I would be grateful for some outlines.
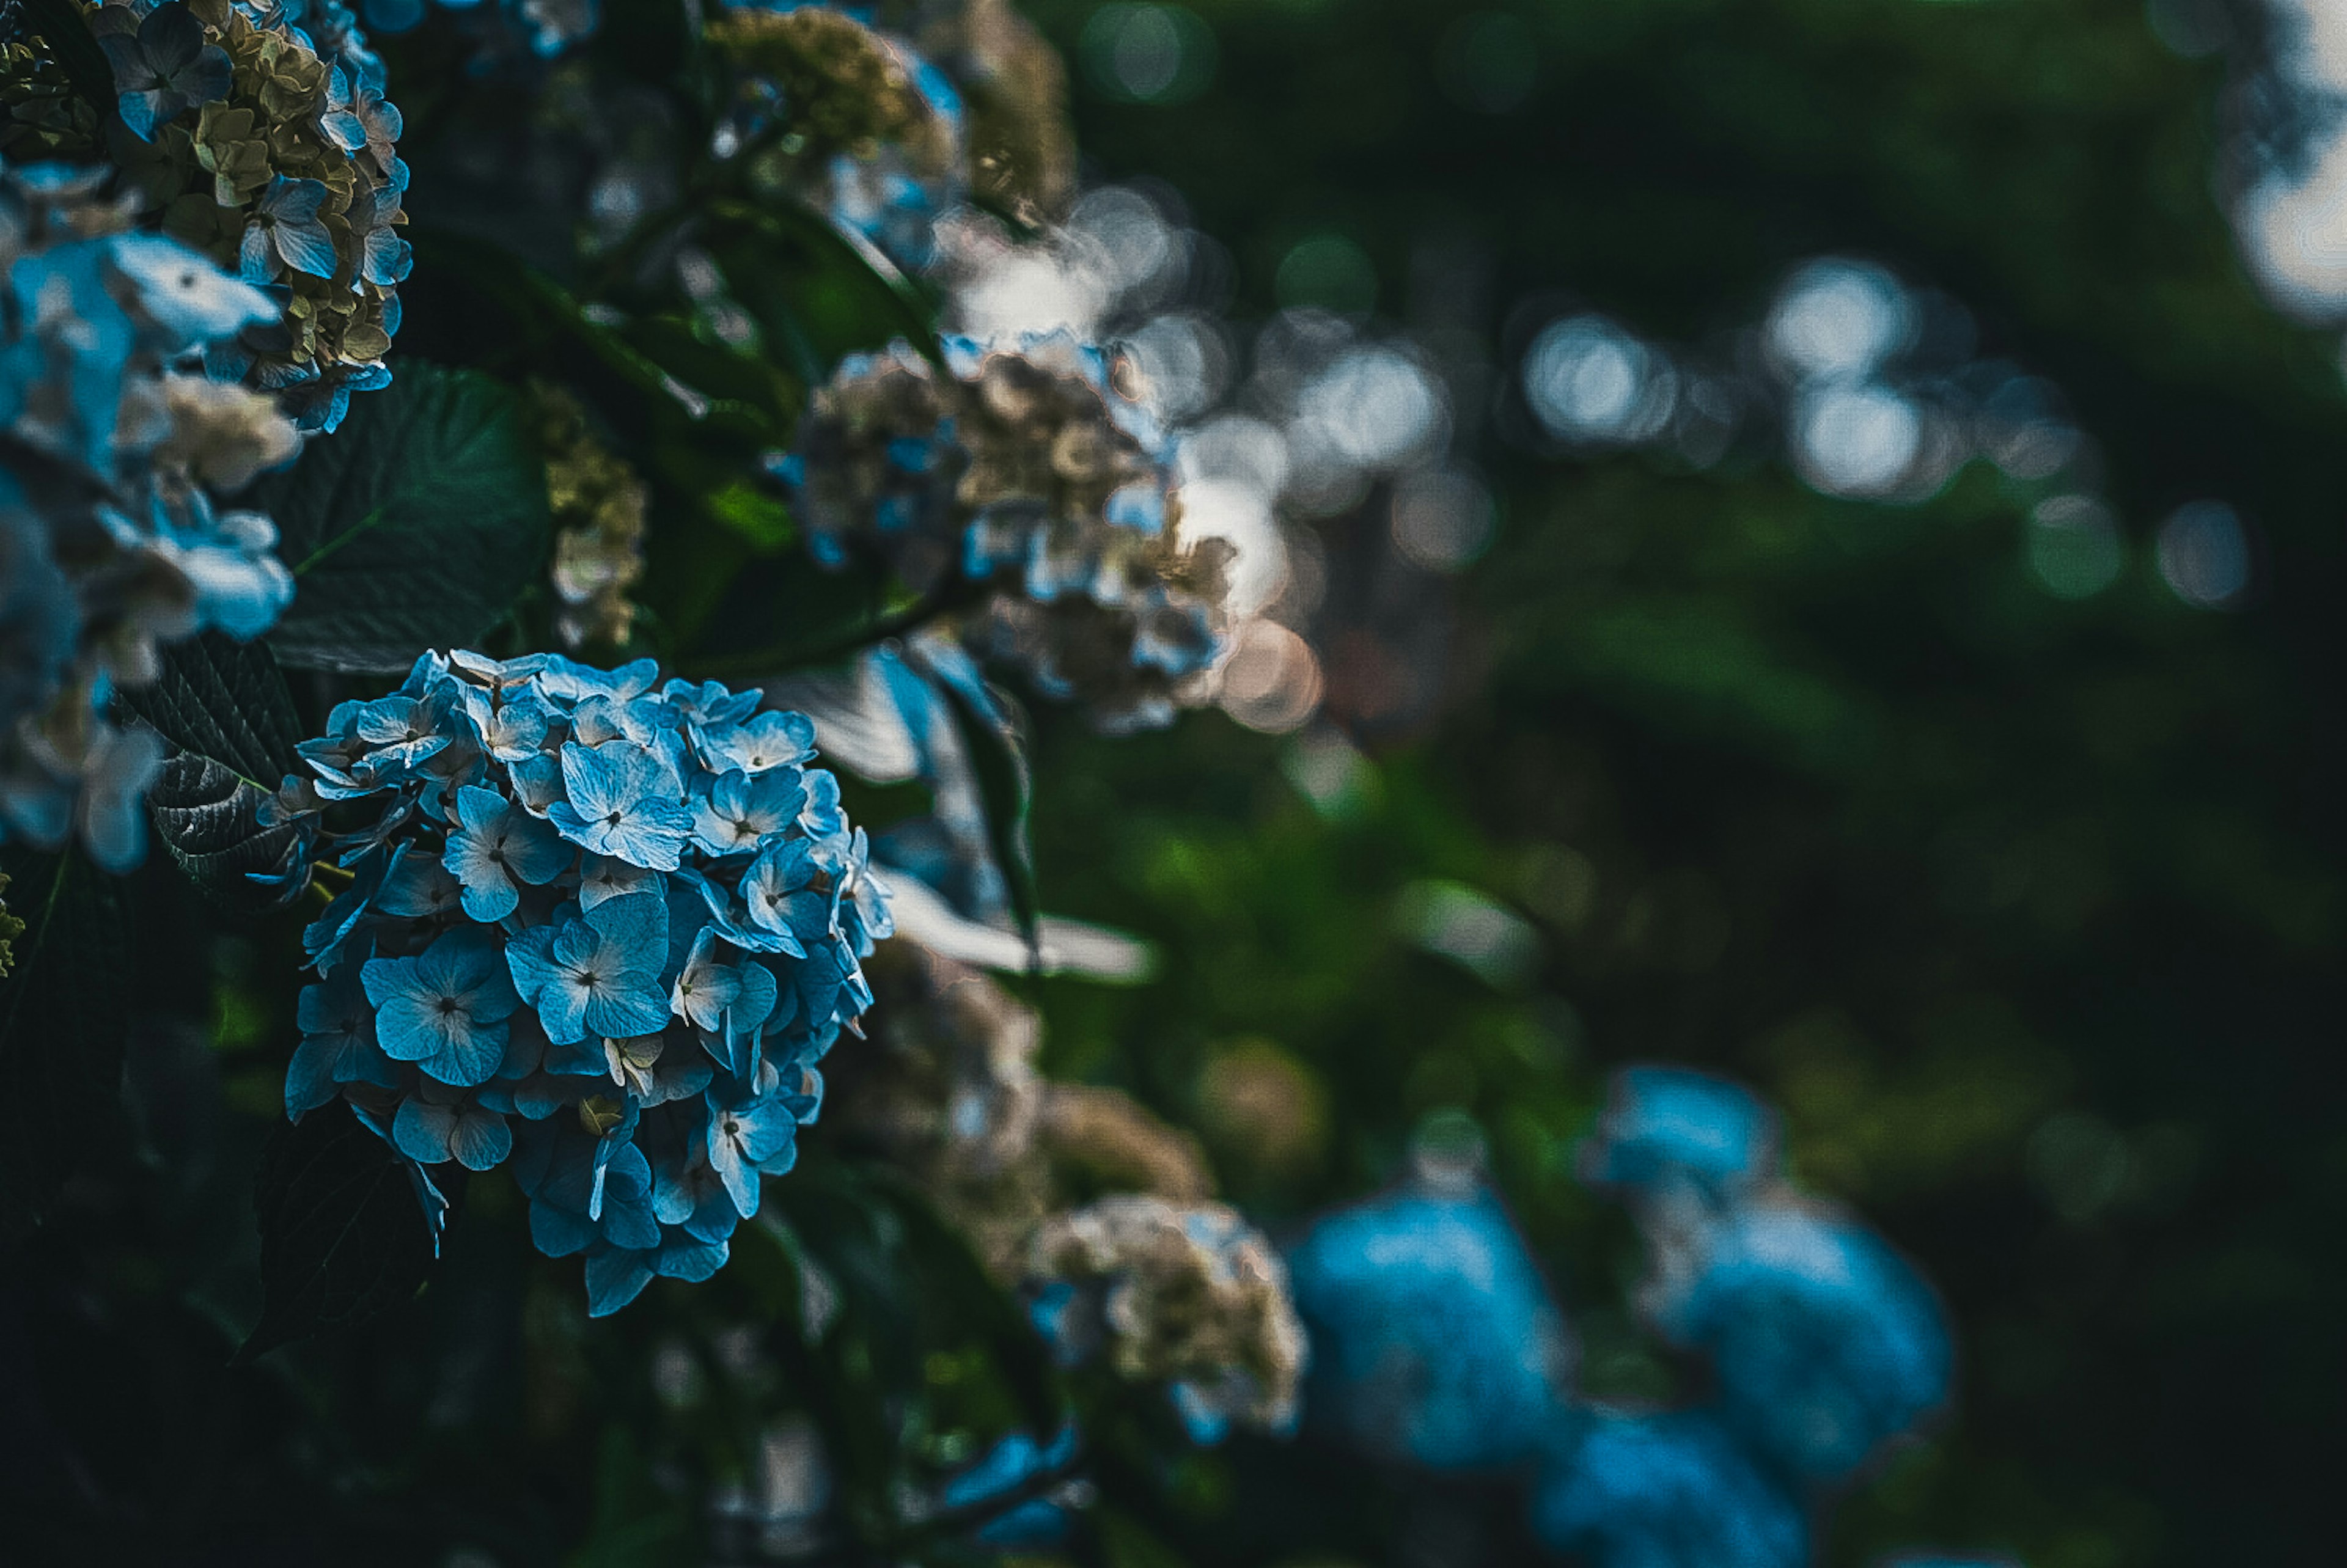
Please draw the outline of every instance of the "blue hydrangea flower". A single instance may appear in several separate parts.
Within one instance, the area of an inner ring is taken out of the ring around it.
[[[1462,1196],[1411,1192],[1376,1200],[1323,1217],[1288,1256],[1294,1297],[1314,1346],[1306,1399],[1307,1418],[1371,1452],[1446,1471],[1511,1466],[1535,1452],[1561,1396],[1572,1353],[1563,1319],[1518,1233],[1494,1196],[1481,1191]]]
[[[1724,1428],[1702,1411],[1639,1416],[1597,1408],[1573,1420],[1543,1461],[1528,1510],[1532,1533],[1544,1544],[1598,1568],[1801,1568],[1809,1562],[1807,1522],[1800,1501],[1747,1455]]]
[[[207,42],[203,26],[183,3],[166,0],[147,14],[134,34],[105,34],[97,39],[113,67],[118,97],[118,108],[126,126],[143,140],[151,140],[157,125],[172,119],[190,107],[216,101],[228,95],[234,69],[224,49]]]
[[[450,834],[446,856],[447,868],[461,885],[464,912],[474,920],[488,923],[501,921],[519,905],[521,886],[543,886],[569,866],[571,856],[550,825],[533,816],[495,790],[466,784],[456,791],[457,829]]]
[[[1672,1067],[1646,1066],[1625,1069],[1614,1076],[1610,1102],[1594,1135],[1582,1148],[1583,1177],[1594,1184],[1644,1193],[1681,1184],[1722,1195],[1747,1190],[1771,1174],[1778,1140],[1775,1117],[1741,1086],[1704,1073]]]
[[[651,894],[631,894],[605,900],[568,918],[531,928],[514,938],[507,951],[514,982],[524,999],[536,1008],[550,1041],[564,1045],[589,1038],[630,1037],[658,1032],[665,1024],[670,1007],[660,979],[667,951],[666,907]]]
[[[821,1099],[820,1059],[871,998],[858,964],[889,920],[860,835],[840,815],[809,814],[810,798],[836,799],[835,785],[812,761],[809,723],[761,707],[761,694],[660,679],[650,661],[606,672],[548,655],[502,662],[462,652],[424,657],[394,692],[338,707],[266,808],[270,822],[299,824],[311,851],[338,859],[352,878],[303,935],[321,980],[302,996],[303,1045],[288,1074],[287,1110],[297,1116],[340,1095],[412,1162],[423,1191],[441,1191],[435,1171],[512,1163],[541,1251],[584,1257],[590,1312],[616,1311],[653,1278],[702,1279],[723,1263],[733,1226],[758,1211],[763,1180],[786,1173]]]
[[[470,1086],[488,1081],[505,1057],[507,1020],[520,1003],[495,944],[474,932],[452,931],[439,938],[418,957],[367,959],[360,974],[365,993],[376,1009],[377,1043],[394,1061],[415,1062],[425,1075],[446,1084]]]
[[[1040,1444],[1024,1430],[1011,1432],[970,1465],[948,1478],[939,1491],[939,1505],[946,1510],[974,1509],[994,1501],[1068,1464],[1076,1450],[1077,1434],[1073,1424],[1063,1425],[1049,1445]],[[1066,1506],[1047,1496],[1035,1496],[997,1515],[974,1533],[976,1541],[998,1551],[1032,1550],[1058,1545],[1068,1536],[1071,1522]]]
[[[615,739],[596,746],[568,743],[560,753],[566,798],[552,803],[547,816],[562,836],[591,852],[651,870],[675,870],[692,828],[692,816],[682,797],[682,783],[659,756],[622,739]]]
[[[1846,1479],[1942,1402],[1950,1387],[1952,1351],[1941,1305],[1923,1279],[1883,1242],[1858,1225],[1788,1198],[1743,1205],[1727,1216],[1666,1243],[1645,1305],[1657,1327],[1676,1344],[1707,1353],[1714,1369],[1721,1418],[1758,1451],[1793,1474],[1829,1480]]]

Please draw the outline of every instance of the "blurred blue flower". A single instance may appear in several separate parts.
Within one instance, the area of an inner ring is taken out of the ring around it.
[[[1481,1190],[1463,1196],[1408,1193],[1378,1199],[1323,1217],[1287,1257],[1295,1300],[1314,1346],[1306,1397],[1307,1418],[1375,1454],[1444,1471],[1504,1468],[1533,1455],[1562,1393],[1572,1351],[1563,1321],[1516,1229],[1491,1194]]]
[[[1728,1432],[1701,1410],[1641,1416],[1596,1408],[1572,1418],[1541,1468],[1529,1507],[1532,1534],[1553,1550],[1572,1553],[1594,1568],[1802,1568],[1809,1561],[1808,1530],[1801,1503],[1743,1451]]]
[[[1658,1328],[1676,1344],[1708,1353],[1716,1374],[1721,1419],[1769,1460],[1796,1474],[1827,1480],[1845,1479],[1942,1403],[1948,1392],[1952,1354],[1940,1303],[1922,1277],[1878,1237],[1855,1224],[1788,1199],[1744,1206],[1716,1225],[1699,1226],[1679,1254],[1665,1257],[1659,1271],[1664,1284],[1646,1303]]]
[[[1583,1147],[1581,1158],[1584,1178],[1598,1184],[1646,1192],[1673,1183],[1686,1183],[1716,1194],[1740,1190],[1768,1176],[1777,1153],[1776,1119],[1745,1089],[1729,1081],[1689,1070],[1648,1065],[1626,1069],[1614,1075],[1610,1101],[1595,1133]]]
[[[1073,1424],[1063,1425],[1047,1447],[1024,1430],[1010,1432],[974,1462],[948,1479],[938,1491],[940,1508],[955,1511],[983,1509],[1067,1465],[1074,1455],[1078,1437]],[[1066,1539],[1071,1521],[1065,1506],[1040,1494],[1020,1501],[995,1514],[973,1533],[979,1543],[1001,1552],[1051,1547]]]
[[[282,309],[269,294],[220,271],[205,257],[166,235],[133,232],[111,237],[107,252],[114,270],[132,287],[139,308],[162,334],[158,348],[168,356],[174,356],[217,339],[231,337],[246,327],[276,321]]]

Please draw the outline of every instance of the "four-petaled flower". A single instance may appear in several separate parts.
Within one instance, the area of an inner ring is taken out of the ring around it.
[[[275,176],[247,225],[240,249],[240,275],[250,283],[278,282],[286,268],[316,278],[333,278],[337,266],[333,235],[319,214],[330,193],[326,186],[319,180]]]
[[[402,1102],[392,1124],[393,1143],[404,1153],[423,1164],[438,1164],[453,1160],[475,1173],[490,1169],[509,1156],[513,1142],[510,1128],[504,1116],[480,1103],[473,1095],[426,1082]]]
[[[466,784],[456,791],[456,811],[460,827],[449,838],[446,853],[447,867],[463,886],[462,904],[466,914],[475,920],[492,924],[513,913],[519,901],[518,884],[543,886],[569,866],[573,855],[547,824],[525,813],[495,791]]]
[[[758,1209],[760,1167],[795,1148],[796,1120],[778,1095],[767,1094],[736,1106],[712,1103],[706,1149],[709,1163],[743,1217],[754,1216]]]
[[[174,2],[157,5],[138,25],[135,33],[108,33],[97,38],[112,67],[118,94],[118,109],[125,125],[142,140],[152,141],[156,130],[191,107],[224,99],[233,82],[233,65],[224,49],[208,43],[202,23],[185,5]]]
[[[568,798],[552,803],[548,816],[562,836],[596,854],[609,856],[651,870],[675,871],[692,825],[692,815],[681,801],[676,779],[656,756],[622,741],[592,747],[571,742],[563,746],[560,769]]]
[[[719,775],[694,803],[693,839],[710,853],[720,856],[756,850],[763,841],[777,835],[797,817],[807,794],[801,775],[794,771],[777,770],[755,776],[736,769]]]
[[[375,1018],[353,970],[345,970],[325,983],[305,987],[297,999],[296,1020],[303,1037],[288,1067],[284,1096],[289,1117],[293,1120],[333,1101],[346,1084],[364,1081],[387,1089],[397,1086],[396,1072],[376,1046]]]
[[[794,712],[767,711],[736,725],[714,725],[704,728],[698,738],[700,749],[712,770],[736,770],[753,774],[774,768],[804,763],[814,754],[814,726],[805,715]]]
[[[395,1061],[414,1062],[427,1076],[455,1086],[474,1086],[493,1077],[504,1055],[510,1017],[521,1001],[494,944],[475,931],[455,931],[443,936],[417,958],[370,958],[360,969],[366,996],[377,1007],[376,1033],[383,1051]]]
[[[610,899],[559,923],[531,927],[511,939],[506,951],[513,980],[522,998],[536,1008],[550,1041],[559,1045],[575,1042],[593,1034],[610,1038],[658,1033],[671,1012],[661,978],[667,956],[667,913],[662,901],[651,894],[633,894]]]

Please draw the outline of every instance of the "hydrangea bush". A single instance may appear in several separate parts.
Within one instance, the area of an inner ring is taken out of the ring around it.
[[[440,1169],[486,1170],[513,1160],[538,1246],[553,1256],[585,1253],[591,1311],[615,1311],[656,1276],[700,1280],[723,1265],[733,1227],[759,1212],[761,1177],[791,1168],[797,1130],[822,1103],[821,1059],[871,999],[859,963],[893,927],[861,834],[845,820],[834,775],[814,765],[813,727],[799,714],[759,710],[760,693],[659,679],[651,661],[602,672],[553,654],[501,661],[465,651],[424,657],[391,696],[341,704],[267,809],[272,825],[299,825],[347,880],[302,939],[319,979],[301,994],[302,1045],[287,1075],[286,1111],[296,1118],[340,1097],[415,1164],[427,1190]]]
[[[0,268],[7,292],[0,321],[0,836],[53,847],[76,835],[100,866],[120,871],[138,862],[147,842],[141,797],[164,756],[156,736],[117,722],[113,695],[154,681],[159,646],[210,629],[249,639],[273,624],[294,592],[269,518],[214,500],[294,454],[295,429],[265,395],[208,379],[193,363],[277,313],[273,301],[170,238],[134,230],[129,206],[102,195],[99,174],[54,164],[0,168]]]
[[[364,19],[418,67],[415,195],[441,241],[421,266],[405,236],[411,180],[387,64],[340,0],[33,0],[0,24],[0,1052],[29,1083],[26,1134],[0,1150],[0,1241],[97,1212],[68,1179],[119,1143],[169,1175],[179,1026],[154,999],[206,964],[212,1030],[185,1083],[264,1082],[272,1127],[253,1187],[263,1306],[242,1356],[384,1314],[384,1336],[466,1324],[427,1421],[436,1440],[507,1321],[527,1339],[530,1443],[600,1445],[588,1556],[618,1558],[693,1508],[765,1522],[760,1551],[784,1556],[790,1455],[840,1561],[1068,1542],[1098,1486],[1212,1492],[1219,1472],[1189,1459],[1239,1430],[1352,1450],[1351,1463],[1522,1490],[1535,1536],[1609,1567],[1798,1562],[1807,1501],[1871,1463],[1944,1399],[1948,1339],[1929,1289],[1881,1240],[1782,1181],[1774,1117],[1735,1086],[1664,1069],[1624,1074],[1583,1169],[1628,1203],[1650,1248],[1644,1321],[1712,1375],[1701,1403],[1650,1413],[1582,1399],[1568,1321],[1501,1199],[1464,1166],[1423,1159],[1404,1188],[1313,1221],[1287,1255],[1217,1191],[1203,1143],[1122,1088],[1052,1078],[1036,1009],[982,968],[1138,979],[1147,944],[1039,912],[1023,828],[1031,778],[1019,702],[988,680],[1006,668],[1111,734],[1160,726],[1210,695],[1230,637],[1228,546],[1185,536],[1167,435],[1126,389],[1127,362],[1073,335],[938,336],[918,272],[972,198],[1043,223],[1073,191],[1059,60],[1001,0],[605,8],[589,0],[364,0]],[[476,1176],[474,1222],[513,1237],[493,1266],[444,1243]],[[390,385],[405,285],[431,351]],[[585,1314],[651,1327],[589,1329],[545,1257],[583,1260]],[[167,1288],[216,1328],[215,1275],[188,1270]],[[176,948],[150,981],[121,959],[162,927]],[[651,1526],[616,1500],[640,1469],[662,1496]],[[893,895],[847,803],[882,814]],[[133,1056],[133,1138],[114,1134],[124,1054]],[[790,1183],[827,1090],[846,1102]],[[778,681],[740,691],[701,675],[772,670]],[[137,871],[151,828],[171,862]]]

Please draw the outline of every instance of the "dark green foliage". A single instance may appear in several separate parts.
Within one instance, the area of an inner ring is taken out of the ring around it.
[[[175,861],[205,892],[232,909],[254,912],[288,903],[306,886],[306,877],[292,874],[299,834],[291,826],[262,828],[255,809],[286,775],[297,771],[300,722],[285,683],[265,643],[237,643],[216,632],[165,647],[158,681],[125,694],[125,703],[174,747],[148,798],[156,835]],[[278,876],[279,886],[265,888],[249,878],[254,873]]]
[[[245,782],[271,791],[301,764],[296,749],[302,733],[302,722],[269,645],[261,642],[240,643],[214,631],[164,647],[157,680],[122,693],[123,703],[162,735],[175,750],[218,762]]]
[[[158,838],[182,871],[205,892],[232,908],[251,912],[283,906],[300,896],[308,886],[307,872],[298,866],[302,835],[294,824],[263,828],[255,814],[267,794],[220,762],[184,752],[167,760],[149,794],[149,808]],[[250,879],[256,874],[275,877],[274,885],[265,887]]]
[[[412,1298],[424,1285],[436,1252],[405,1160],[339,1101],[275,1131],[263,1153],[255,1190],[264,1303],[261,1317],[237,1354],[241,1361],[326,1329],[352,1327]]]
[[[335,439],[313,443],[292,470],[263,482],[258,495],[282,529],[281,552],[298,579],[295,602],[270,636],[280,660],[292,668],[380,672],[401,671],[425,649],[477,645],[542,579],[548,529],[543,468],[515,390],[477,372],[446,369],[405,359],[391,388],[359,399]]]
[[[1030,824],[1033,800],[1033,780],[1027,740],[1016,712],[990,692],[984,702],[949,681],[939,685],[952,709],[957,727],[969,753],[986,808],[989,851],[1004,876],[1014,920],[1032,945],[1040,912]]]
[[[112,1138],[132,1000],[127,937],[118,884],[76,855],[27,855],[12,848],[6,856],[11,910],[26,927],[14,943],[15,964],[0,984],[0,1074],[25,1108],[9,1138],[0,1141],[0,1240],[10,1240],[43,1217],[69,1177]]]
[[[794,366],[809,385],[819,384],[849,351],[879,349],[898,337],[934,355],[938,300],[866,243],[853,243],[805,203],[785,200],[756,207],[727,202],[712,209],[707,239],[739,298],[761,325],[779,356]]]

